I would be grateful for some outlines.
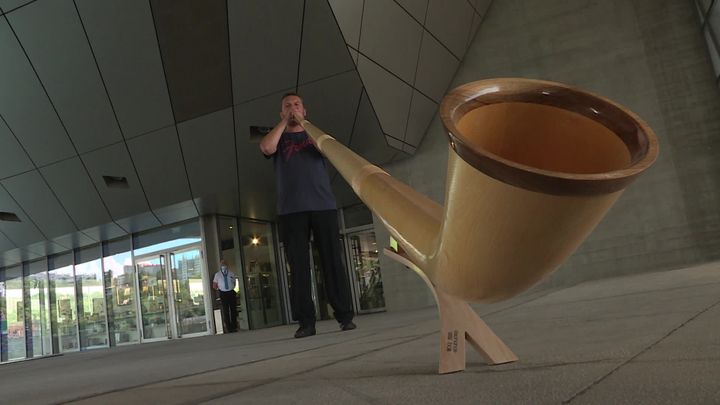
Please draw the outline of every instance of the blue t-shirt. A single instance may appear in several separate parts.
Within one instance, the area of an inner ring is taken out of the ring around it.
[[[277,211],[280,215],[306,211],[316,211],[336,209],[336,202],[330,186],[326,160],[313,144],[305,131],[293,133],[287,132],[282,134],[277,146],[277,151],[273,154],[277,192]]]

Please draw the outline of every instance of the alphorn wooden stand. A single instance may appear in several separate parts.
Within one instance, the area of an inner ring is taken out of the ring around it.
[[[517,361],[517,357],[477,314],[466,301],[450,296],[434,286],[422,270],[415,266],[403,252],[387,248],[383,252],[390,258],[408,267],[423,279],[433,293],[438,307],[441,326],[440,331],[439,374],[451,373],[466,370],[466,341],[470,343],[480,354],[489,365],[497,365]]]

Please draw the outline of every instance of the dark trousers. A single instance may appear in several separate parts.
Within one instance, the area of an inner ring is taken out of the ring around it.
[[[311,294],[311,279],[309,249],[310,234],[312,231],[314,243],[318,250],[324,282],[326,296],[334,311],[334,317],[338,322],[343,323],[352,320],[354,315],[349,283],[342,261],[339,230],[336,210],[326,210],[322,211],[310,211],[281,215],[279,217],[282,236],[291,273],[291,301],[293,318],[299,322],[301,327],[314,326],[316,321],[315,308]]]
[[[222,307],[221,305],[222,319],[224,320],[227,333],[228,332],[236,332],[238,329],[236,298],[236,292],[233,290],[229,291],[219,291]]]

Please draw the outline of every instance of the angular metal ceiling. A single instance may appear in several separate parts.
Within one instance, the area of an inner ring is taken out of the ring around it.
[[[279,97],[289,90],[303,94],[311,121],[368,159],[380,165],[413,155],[492,0],[149,0],[0,0],[0,213],[15,214],[20,221],[0,220],[0,267],[209,213],[268,219],[275,217],[273,169],[248,134],[250,125],[272,126],[278,121]],[[333,183],[342,206],[356,200],[348,186],[333,171]]]

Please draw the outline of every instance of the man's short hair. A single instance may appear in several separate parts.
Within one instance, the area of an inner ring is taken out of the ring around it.
[[[295,96],[300,98],[302,102],[303,101],[304,101],[302,97],[298,93],[294,92],[288,92],[284,94],[281,99],[281,102],[285,100],[284,99],[291,96]]]

